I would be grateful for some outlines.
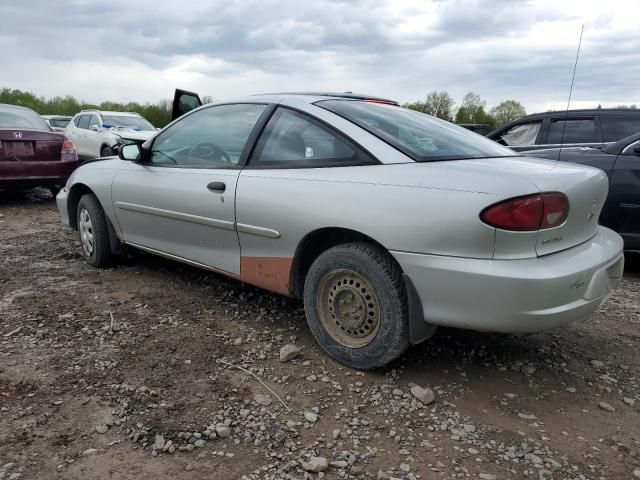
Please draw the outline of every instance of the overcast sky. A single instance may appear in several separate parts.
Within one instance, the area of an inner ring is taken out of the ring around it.
[[[491,106],[508,97],[521,101],[529,112],[565,108],[581,24],[585,27],[573,98],[572,107],[613,106],[640,102],[640,0],[438,1],[237,0],[186,0],[178,1],[144,0],[3,0],[0,4],[0,87],[26,89],[43,96],[70,95],[95,103],[105,100],[151,102],[170,97],[177,86],[217,98],[273,91],[354,91],[390,97],[402,102],[423,99],[430,90],[447,90],[459,103],[466,92],[477,91]]]

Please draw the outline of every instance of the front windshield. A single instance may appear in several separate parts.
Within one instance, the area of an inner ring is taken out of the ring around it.
[[[326,100],[315,104],[345,118],[392,145],[416,161],[431,161],[510,156],[516,156],[515,152],[469,130],[425,114],[394,105],[354,100]]]
[[[111,115],[113,116],[103,115],[103,126],[118,127],[128,127],[140,131],[155,131],[155,127],[145,119],[137,116],[123,115]]]
[[[46,122],[37,114],[31,110],[19,108],[0,108],[0,128],[14,128],[18,129],[22,128],[44,130],[50,130],[50,129]]]

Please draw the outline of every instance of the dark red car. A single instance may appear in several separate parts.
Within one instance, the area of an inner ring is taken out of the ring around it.
[[[49,188],[54,194],[65,185],[67,179],[78,164],[78,160],[74,144],[62,134],[54,132],[38,114],[30,109],[12,105],[0,104],[0,189],[27,189],[39,186]]]

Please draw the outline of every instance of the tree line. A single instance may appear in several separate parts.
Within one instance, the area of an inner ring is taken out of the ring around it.
[[[454,99],[445,91],[432,91],[427,96],[425,100],[404,104],[404,107],[432,115],[445,120],[457,123],[487,124],[491,130],[497,128],[526,115],[526,111],[523,105],[517,101],[511,99],[503,101],[486,112],[486,103],[476,92],[470,92],[465,95],[459,108],[455,108],[456,104]]]

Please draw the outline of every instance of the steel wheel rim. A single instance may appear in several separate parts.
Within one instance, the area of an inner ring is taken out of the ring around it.
[[[318,310],[322,326],[331,337],[342,345],[351,348],[361,348],[371,343],[376,336],[380,326],[380,306],[376,295],[370,283],[361,275],[353,271],[345,269],[339,269],[331,272],[324,276],[320,284],[317,295]]]
[[[93,252],[94,246],[94,237],[91,218],[88,211],[84,208],[82,208],[79,215],[79,229],[82,247],[86,256],[90,256]]]

